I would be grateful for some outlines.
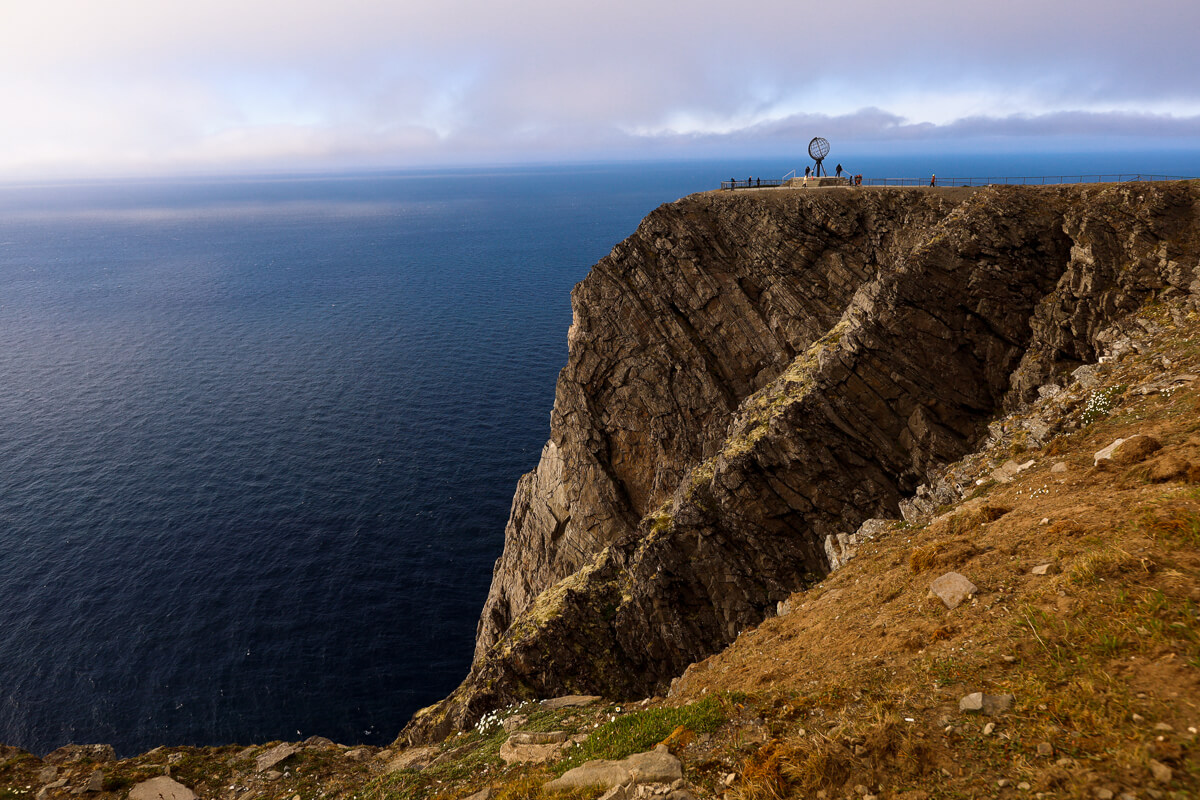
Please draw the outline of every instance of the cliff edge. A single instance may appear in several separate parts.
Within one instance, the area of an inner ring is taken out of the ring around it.
[[[721,649],[794,591],[827,574],[839,551],[826,545],[872,518],[894,518],[914,492],[956,500],[954,487],[935,485],[938,469],[978,447],[997,413],[1023,405],[1119,340],[1128,316],[1149,298],[1200,294],[1200,184],[1182,182],[1064,187],[992,187],[974,190],[854,189],[700,194],[658,208],[575,288],[568,364],[559,377],[550,438],[537,469],[521,479],[482,617],[472,672],[450,698],[417,714],[403,736],[411,741],[435,739],[473,724],[486,711],[525,699],[574,692],[626,697],[660,693],[691,663]]]

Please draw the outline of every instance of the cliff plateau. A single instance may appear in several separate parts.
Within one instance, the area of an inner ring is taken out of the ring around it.
[[[450,698],[418,714],[402,736],[415,743],[470,726],[486,711],[525,699],[574,692],[629,697],[660,693],[690,664],[723,648],[792,593],[828,573],[838,551],[825,545],[871,518],[894,518],[919,487],[928,504],[958,499],[963,488],[938,480],[940,468],[978,447],[997,413],[1020,407],[1120,342],[1133,312],[1149,299],[1176,296],[1194,304],[1200,292],[1200,184],[1178,183],[1040,188],[779,190],[695,195],[658,208],[575,288],[568,364],[559,376],[550,437],[537,469],[520,480],[482,618],[472,672]]]

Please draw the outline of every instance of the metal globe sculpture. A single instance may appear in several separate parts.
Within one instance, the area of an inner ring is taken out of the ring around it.
[[[808,154],[816,161],[816,167],[814,171],[814,176],[819,176],[823,173],[822,162],[829,152],[829,144],[827,140],[821,137],[814,137],[810,142],[808,146]]]

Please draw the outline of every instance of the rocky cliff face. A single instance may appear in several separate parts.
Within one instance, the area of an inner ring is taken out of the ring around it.
[[[404,735],[412,741],[438,737],[514,700],[571,691],[630,698],[663,690],[688,664],[724,646],[782,599],[829,569],[825,537],[854,531],[866,518],[896,515],[900,501],[979,443],[996,412],[1021,405],[1117,340],[1131,313],[1154,296],[1200,293],[1200,184],[1177,184],[961,190],[786,190],[692,196],[658,209],[575,289],[569,363],[560,375],[550,437],[537,470],[520,481],[479,633],[472,672],[451,698],[418,714]]]

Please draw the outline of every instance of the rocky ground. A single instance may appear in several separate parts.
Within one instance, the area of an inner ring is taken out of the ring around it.
[[[664,698],[575,698],[498,709],[471,730],[423,747],[348,747],[321,739],[247,747],[163,748],[119,761],[106,746],[69,746],[41,758],[10,748],[0,749],[0,799],[188,800],[192,796],[238,800],[465,798],[512,800],[548,797],[799,798],[1191,798],[1200,794],[1200,377],[1200,316],[1182,305],[1149,304],[1102,363],[1080,368],[1064,386],[1047,386],[1035,404],[993,423],[986,447],[948,466],[904,508],[905,520],[867,522],[856,534],[825,541],[840,567],[820,583],[780,604],[778,615],[740,632],[725,650],[689,668]]]

